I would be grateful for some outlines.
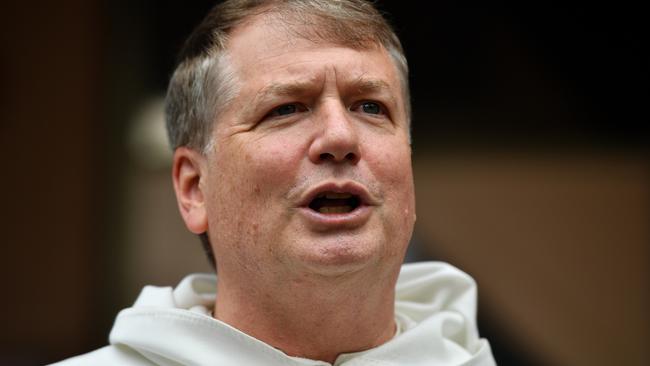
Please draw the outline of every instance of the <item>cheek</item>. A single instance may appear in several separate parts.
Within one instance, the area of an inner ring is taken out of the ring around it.
[[[401,192],[406,193],[412,193],[412,184],[411,151],[409,146],[404,143],[385,143],[383,144],[373,144],[371,148],[373,150],[365,152],[365,157],[373,173],[378,181],[382,182],[384,189],[390,190],[390,188],[398,189],[397,193]],[[388,195],[393,192],[387,191]]]
[[[279,170],[277,169],[286,170],[290,169],[290,163],[295,154],[292,150],[292,145],[285,138],[269,138],[252,141],[239,141],[225,151],[217,153],[221,158],[223,164],[229,166],[234,176],[239,176],[246,177],[252,184],[255,179],[264,178],[268,178],[272,179],[276,174],[270,174]],[[222,160],[231,160],[229,159],[237,160],[232,162]]]
[[[228,252],[233,260],[243,259],[259,255],[264,251],[259,248],[265,239],[273,240],[282,228],[282,220],[286,213],[284,198],[288,189],[294,181],[298,164],[297,154],[292,151],[291,145],[280,139],[272,141],[244,141],[221,146],[214,154],[215,159],[211,161],[209,178],[205,185],[209,187],[209,196],[207,204],[210,234],[217,251],[223,253]]]
[[[369,165],[372,171],[374,178],[381,184],[385,202],[388,209],[385,214],[395,218],[391,221],[399,220],[401,224],[407,224],[415,218],[415,202],[413,180],[411,164],[411,152],[410,147],[406,144],[402,143],[400,144],[386,144],[372,154],[370,154]]]
[[[300,149],[296,146],[296,141],[292,142],[279,136],[276,138],[263,140],[253,144],[246,148],[246,160],[245,165],[240,169],[246,169],[252,185],[253,193],[279,195],[284,196],[287,190],[295,181],[303,154],[300,153]]]
[[[251,220],[273,209],[278,200],[284,197],[289,186],[294,182],[301,156],[296,151],[296,146],[283,138],[269,138],[250,141],[235,141],[219,150],[214,154],[219,158],[214,163],[214,180],[210,183],[217,188],[213,198],[221,203],[224,209],[232,211],[236,215],[240,215],[242,221]]]

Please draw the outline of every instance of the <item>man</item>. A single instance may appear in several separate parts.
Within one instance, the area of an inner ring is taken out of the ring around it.
[[[62,363],[74,365],[494,365],[488,342],[478,338],[475,322],[475,285],[469,276],[442,263],[423,263],[401,267],[415,219],[409,128],[410,120],[407,67],[400,43],[381,15],[365,0],[319,0],[265,1],[233,0],[215,7],[190,37],[170,83],[167,100],[168,127],[174,154],[172,177],[180,211],[188,229],[201,236],[216,263],[218,276],[190,275],[175,289],[146,287],[132,308],[120,312],[110,336],[110,346]]]

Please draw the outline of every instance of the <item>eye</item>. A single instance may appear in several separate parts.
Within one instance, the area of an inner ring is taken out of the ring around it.
[[[373,114],[379,114],[382,112],[379,104],[372,102],[364,102],[361,106],[362,110],[366,113]]]
[[[385,115],[386,113],[385,109],[381,103],[370,101],[362,101],[351,108],[351,110],[374,115]]]
[[[306,111],[306,107],[300,104],[294,103],[290,103],[292,104],[287,104],[279,106],[267,114],[266,118],[278,117],[282,117],[297,113],[298,112],[302,112]]]
[[[289,105],[284,105],[278,108],[274,111],[276,114],[281,116],[290,114],[295,113],[297,109],[295,105],[293,104],[287,104]]]

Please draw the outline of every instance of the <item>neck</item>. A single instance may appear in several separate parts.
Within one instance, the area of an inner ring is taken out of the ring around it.
[[[315,275],[301,276],[299,280],[283,279],[278,281],[256,278],[253,286],[231,286],[231,279],[219,273],[218,294],[214,316],[248,334],[290,355],[333,363],[339,354],[362,351],[381,345],[393,337],[396,329],[394,319],[394,285],[397,274],[388,275],[358,273],[348,276],[329,278]]]

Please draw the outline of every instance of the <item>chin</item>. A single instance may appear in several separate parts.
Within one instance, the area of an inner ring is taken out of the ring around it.
[[[307,242],[308,246],[300,248],[299,261],[311,272],[317,274],[331,276],[339,276],[359,272],[376,266],[381,263],[381,259],[385,257],[384,253],[385,247],[381,240],[359,237],[359,235],[349,234],[336,234],[313,239]]]

